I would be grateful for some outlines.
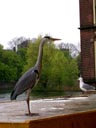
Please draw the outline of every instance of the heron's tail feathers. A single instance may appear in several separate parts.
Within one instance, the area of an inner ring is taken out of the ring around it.
[[[11,100],[16,100],[17,95],[15,95],[15,90],[13,90],[10,97]]]

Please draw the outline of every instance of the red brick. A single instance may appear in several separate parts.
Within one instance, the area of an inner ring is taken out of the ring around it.
[[[81,73],[85,81],[90,80],[94,80],[95,78],[95,64],[94,49],[94,42],[91,41],[92,38],[93,40],[94,34],[95,29],[93,28],[89,28],[89,29],[85,27],[87,27],[94,26],[93,21],[93,0],[79,0],[80,8],[80,28],[84,27],[86,29],[80,29],[81,43]]]

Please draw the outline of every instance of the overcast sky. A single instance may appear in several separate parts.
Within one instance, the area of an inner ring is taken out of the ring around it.
[[[48,34],[54,37],[61,38],[63,43],[64,42],[73,43],[77,45],[80,41],[80,32],[78,28],[80,26],[79,23],[79,0],[0,0],[0,43],[4,45],[3,46],[7,48],[8,46],[8,41],[9,41],[16,37],[20,37],[23,36],[27,38],[32,38],[36,37],[41,34],[42,35]]]

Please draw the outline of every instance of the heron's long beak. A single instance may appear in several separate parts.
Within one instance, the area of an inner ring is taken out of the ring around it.
[[[55,38],[51,38],[52,41],[57,41],[62,39]]]

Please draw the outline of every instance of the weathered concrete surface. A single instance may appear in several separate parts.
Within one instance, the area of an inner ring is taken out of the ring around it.
[[[31,120],[41,119],[54,116],[65,115],[79,112],[91,110],[96,110],[96,94],[86,97],[82,97],[68,98],[60,98],[50,99],[46,99],[34,100],[30,102],[31,110],[31,112],[35,113],[39,113],[39,115],[38,116],[34,116],[30,117],[25,115],[26,112],[27,114],[27,106],[25,101],[11,101],[1,102],[0,105],[0,122],[11,122],[16,123],[16,122],[20,123],[25,122]]]

